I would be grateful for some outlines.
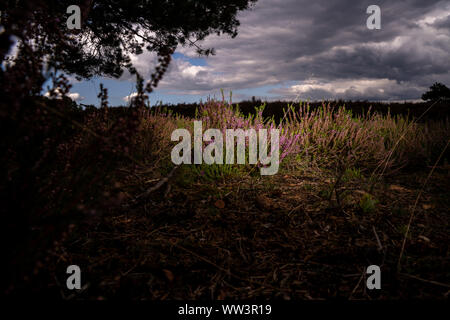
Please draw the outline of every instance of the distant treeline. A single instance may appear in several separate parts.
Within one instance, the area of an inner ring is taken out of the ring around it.
[[[311,110],[313,110],[325,104],[335,107],[345,106],[347,110],[351,110],[354,115],[366,114],[368,110],[386,115],[388,112],[392,115],[409,115],[410,118],[420,118],[418,122],[429,120],[437,120],[450,118],[450,100],[435,102],[430,101],[426,102],[395,102],[391,103],[385,102],[355,101],[346,101],[306,102],[273,101],[267,102],[256,100],[254,101],[242,101],[238,103],[233,103],[233,106],[238,107],[241,112],[246,115],[255,114],[255,108],[265,105],[263,116],[266,118],[273,118],[277,121],[283,118],[285,109],[286,110],[290,104],[294,109],[298,110],[301,104],[308,104]],[[151,107],[152,111],[170,112],[173,114],[178,114],[192,118],[196,116],[196,110],[200,107],[201,103],[181,103],[177,104],[161,104]],[[127,113],[129,107],[124,106],[110,108],[114,115],[119,116]],[[94,105],[78,104],[86,111],[98,109]]]
[[[326,102],[312,102],[308,103],[311,109],[319,107],[324,103],[329,104],[336,107],[345,105],[347,109],[352,111],[356,115],[366,113],[369,109],[373,112],[384,114],[391,113],[391,115],[409,115],[414,118],[420,117],[434,102],[424,102],[412,103],[408,102],[402,103],[389,103],[362,101],[328,101]],[[272,116],[277,120],[281,119],[284,115],[283,109],[287,109],[289,103],[297,110],[300,106],[299,102],[276,101],[268,102],[257,101],[243,101],[232,105],[238,105],[240,110],[246,115],[255,113],[255,108],[264,104],[266,105],[263,112],[263,116],[271,118]],[[189,117],[195,117],[195,110],[199,107],[200,103],[192,103],[190,104],[183,103],[179,104],[174,104],[160,105],[151,109],[170,110],[174,113],[177,113]],[[434,119],[444,119],[450,116],[450,101],[442,101],[433,105],[431,109],[427,111],[421,120]]]

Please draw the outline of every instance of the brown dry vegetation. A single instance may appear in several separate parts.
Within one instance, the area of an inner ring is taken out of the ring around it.
[[[325,161],[333,159],[330,149],[314,161],[304,159],[295,153],[288,155],[277,175],[261,177],[257,169],[232,167],[209,171],[207,167],[184,166],[174,167],[170,162],[170,144],[165,140],[172,130],[191,121],[187,118],[158,114],[146,115],[135,147],[129,151],[140,164],[128,160],[114,168],[114,183],[98,191],[105,197],[114,196],[109,204],[90,209],[87,198],[74,208],[76,217],[44,254],[34,261],[33,274],[28,281],[29,294],[44,294],[67,299],[235,299],[258,298],[297,299],[364,299],[447,298],[450,286],[448,213],[450,208],[448,152],[436,163],[442,148],[429,153],[429,164],[416,162],[425,154],[411,152],[412,147],[423,148],[426,140],[405,140],[386,172],[381,172],[369,162],[366,167],[358,161],[352,162],[356,167],[344,166],[342,173]],[[75,294],[64,289],[65,270],[70,263],[80,265],[83,275],[83,289]],[[367,291],[365,269],[372,264],[380,265],[382,272],[382,290]],[[434,125],[425,131],[435,138],[440,131],[443,142],[448,141],[446,126]],[[379,117],[374,127],[384,127]],[[390,128],[395,128],[390,120],[384,123]],[[363,159],[373,159],[365,153]],[[396,129],[405,125],[400,121]]]

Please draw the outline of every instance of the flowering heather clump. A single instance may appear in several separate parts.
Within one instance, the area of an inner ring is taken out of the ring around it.
[[[224,134],[226,129],[241,129],[245,130],[250,129],[255,129],[256,132],[261,129],[267,129],[269,133],[270,133],[270,129],[280,129],[280,135],[279,139],[280,146],[280,162],[287,156],[295,152],[297,144],[301,135],[293,131],[284,130],[283,126],[284,122],[277,125],[273,119],[264,119],[263,116],[264,105],[255,108],[255,114],[246,116],[239,111],[238,107],[234,107],[226,102],[222,101],[222,102],[211,100],[202,105],[197,113],[198,117],[202,120],[204,128],[218,128],[222,129]],[[248,147],[248,138],[245,143]],[[268,136],[268,140],[270,140],[270,134]]]
[[[306,104],[301,105],[297,110],[291,105],[285,110],[283,118],[277,123],[272,119],[263,119],[264,106],[256,107],[254,113],[247,116],[240,112],[239,108],[224,101],[209,100],[196,111],[196,120],[201,120],[204,130],[211,128],[220,128],[225,135],[225,129],[272,129],[276,128],[280,130],[280,161],[295,158],[294,162],[328,168],[344,167],[348,168],[357,167],[368,170],[382,167],[386,170],[433,161],[438,155],[449,137],[450,124],[448,119],[439,123],[416,123],[404,116],[383,115],[369,111],[362,115],[355,116],[343,106],[335,108],[325,104],[318,108],[312,109]],[[147,127],[143,132],[148,135],[159,136],[152,144],[151,148],[160,150],[164,149],[165,141],[170,141],[170,132],[176,128],[186,128],[192,132],[193,120],[160,112],[151,114],[143,121]]]

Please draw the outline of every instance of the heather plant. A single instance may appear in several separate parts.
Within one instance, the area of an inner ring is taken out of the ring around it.
[[[436,157],[449,136],[449,119],[434,123],[416,123],[407,116],[398,116],[384,115],[368,110],[365,114],[355,115],[344,107],[332,107],[328,104],[324,104],[319,108],[311,109],[308,104],[301,104],[297,111],[291,104],[284,112],[284,117],[277,123],[273,118],[267,119],[263,118],[264,105],[256,107],[253,114],[245,115],[235,106],[225,101],[209,100],[197,109],[195,119],[202,121],[202,126],[205,130],[209,128],[220,128],[225,135],[225,129],[267,129],[276,128],[280,130],[280,161],[286,167],[296,163],[297,165],[324,169],[333,172],[336,180],[348,181],[362,176],[364,172],[370,172],[374,170],[396,170],[409,165],[426,164]],[[140,139],[141,156],[153,154],[165,159],[171,152],[170,133],[177,128],[187,128],[193,135],[193,119],[174,114],[166,110],[159,109],[149,113],[142,119]],[[248,165],[248,152],[246,152],[246,165],[236,170],[237,165],[195,165],[193,169],[199,176],[223,178],[225,176],[244,174],[252,170],[252,166]],[[246,138],[246,147],[248,150],[248,138]],[[204,141],[204,147],[208,144]]]
[[[141,119],[141,122],[139,128],[139,133],[136,138],[138,146],[135,151],[135,156],[139,158],[144,163],[150,165],[154,165],[156,160],[157,163],[170,160],[170,147],[171,149],[170,138],[171,134],[175,129],[184,127],[189,128],[190,124],[190,121],[182,116],[171,114],[162,110],[151,111],[147,110]]]
[[[224,133],[226,129],[241,129],[245,130],[250,129],[257,131],[261,129],[280,129],[280,161],[288,155],[292,153],[295,145],[299,139],[299,135],[292,131],[285,130],[282,123],[277,125],[273,119],[264,119],[263,114],[265,104],[255,108],[255,113],[246,116],[240,112],[238,106],[235,107],[230,103],[224,101],[220,102],[212,100],[201,106],[197,114],[203,122],[205,127],[210,128],[221,128]],[[248,147],[248,140],[246,140],[246,144]]]
[[[118,187],[120,179],[117,169],[136,162],[131,152],[134,148],[137,129],[140,119],[140,114],[137,108],[129,108],[124,112],[117,111],[108,113],[107,90],[102,88],[101,93],[102,109],[82,110],[65,95],[69,87],[63,76],[53,77],[53,86],[50,90],[49,98],[37,96],[9,96],[1,103],[0,126],[3,138],[0,148],[0,159],[2,163],[2,172],[0,184],[2,207],[1,212],[5,222],[2,226],[3,244],[7,240],[13,243],[7,254],[7,260],[20,262],[22,258],[30,252],[35,252],[35,258],[38,262],[52,243],[69,224],[85,217],[84,223],[92,223],[111,206],[118,203],[121,197]],[[19,278],[12,277],[7,281],[21,283],[20,275],[23,270],[18,270],[17,274]],[[30,264],[23,267],[30,268]]]
[[[267,129],[276,128],[280,130],[280,164],[284,169],[307,168],[314,168],[331,175],[333,181],[330,186],[329,196],[343,184],[360,179],[365,179],[364,174],[375,172],[387,174],[407,166],[428,164],[435,159],[449,137],[449,120],[421,123],[417,123],[407,116],[392,116],[389,112],[385,115],[369,110],[362,114],[354,114],[344,106],[332,107],[328,104],[313,109],[307,104],[301,104],[297,109],[291,104],[284,111],[284,115],[278,122],[271,118],[264,118],[263,114],[265,105],[257,106],[252,114],[243,115],[238,106],[225,101],[209,100],[196,110],[194,119],[181,116],[162,109],[151,112],[142,120],[141,137],[146,136],[140,152],[144,155],[154,154],[153,159],[157,154],[162,159],[167,159],[173,144],[170,143],[170,132],[177,128],[187,128],[193,135],[193,120],[201,120],[203,129],[220,128],[225,135],[225,129]],[[253,166],[249,164],[247,151],[244,165],[205,165],[192,165],[190,169],[198,178],[207,180],[241,176],[253,172]],[[248,150],[248,136],[245,143]]]
[[[345,170],[345,171],[342,178],[343,182],[345,182],[355,180],[362,178],[362,175],[360,169],[354,168],[349,168]]]
[[[228,178],[241,176],[247,172],[241,166],[230,164],[210,164],[212,165],[203,164],[201,165],[195,166],[191,170],[196,174],[197,178],[200,178],[206,180],[212,181],[219,180],[223,180]]]
[[[363,212],[364,213],[370,213],[374,211],[378,202],[378,201],[371,196],[372,195],[365,193],[360,200],[359,204],[360,208]]]
[[[224,101],[209,100],[206,104],[201,105],[196,112],[196,118],[202,122],[202,128],[208,129],[211,128],[217,128],[222,131],[223,138],[226,136],[226,130],[241,130],[245,131],[252,128],[256,133],[263,129],[269,132],[267,139],[271,140],[270,132],[274,129],[281,129],[275,123],[273,119],[265,120],[262,115],[265,106],[256,107],[254,115],[245,116],[240,112],[238,107]],[[204,176],[223,178],[225,176],[236,175],[240,175],[251,172],[255,166],[249,163],[254,163],[249,160],[249,137],[245,137],[245,164],[245,168],[228,165],[222,164],[214,165],[210,167],[203,165],[195,169]],[[284,131],[279,138],[280,142],[280,151],[281,155],[280,160],[287,156],[298,138],[296,135],[291,135],[290,132]],[[205,147],[212,142],[204,142],[203,149]],[[263,166],[259,161],[256,166]],[[223,153],[225,155],[225,143]],[[268,146],[269,150],[272,147]]]
[[[297,153],[299,161],[310,159],[320,167],[331,168],[345,164],[345,168],[358,168],[364,171],[372,170],[384,161],[384,166],[391,169],[401,167],[421,161],[426,161],[433,158],[437,150],[444,145],[449,136],[449,126],[448,119],[439,123],[418,124],[404,116],[398,116],[394,117],[389,114],[384,116],[380,114],[368,112],[362,115],[355,116],[343,106],[338,108],[334,108],[324,104],[321,108],[310,110],[308,105],[302,105],[296,113],[290,107],[286,113],[285,119],[281,125],[285,131],[299,134],[298,145],[291,151]],[[386,154],[393,153],[386,162]],[[398,144],[394,151],[394,144]]]

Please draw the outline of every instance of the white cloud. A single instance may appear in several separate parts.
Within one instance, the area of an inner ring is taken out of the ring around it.
[[[68,93],[65,95],[74,101],[81,101],[85,98],[78,93]],[[60,89],[59,91],[58,87],[55,91],[56,93],[56,97],[54,98],[58,99],[62,97],[62,94]],[[50,97],[50,93],[48,90],[44,95],[44,96],[49,98]]]
[[[408,84],[385,78],[383,79],[359,79],[355,80],[343,79],[337,79],[332,81],[313,79],[315,80],[308,80],[283,88],[271,89],[271,93],[278,95],[277,99],[302,100],[327,100],[331,99],[335,100],[339,99],[350,100],[358,100],[397,101],[404,100],[412,100],[417,101],[417,99],[403,99],[401,95],[410,94],[419,94],[422,88]]]
[[[75,101],[80,101],[84,100],[84,96],[83,98],[79,93],[70,93],[66,95],[68,96],[68,97]]]
[[[133,92],[135,93],[131,93],[131,94],[126,96],[122,98],[122,100],[128,103],[131,103],[136,96],[138,95],[137,92]],[[147,97],[147,95],[144,95],[144,97]]]
[[[126,102],[131,102],[133,98],[134,99],[137,95],[137,94],[135,91],[134,93],[130,93],[132,94],[126,96],[121,99]]]

